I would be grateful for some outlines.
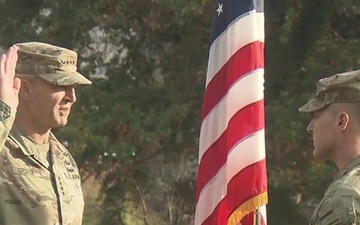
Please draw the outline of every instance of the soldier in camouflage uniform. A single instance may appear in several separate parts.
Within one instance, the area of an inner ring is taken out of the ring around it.
[[[84,204],[79,173],[76,163],[68,151],[55,137],[50,129],[65,126],[72,105],[76,101],[75,86],[85,84],[92,84],[89,80],[76,71],[77,55],[74,51],[44,43],[34,42],[18,43],[9,49],[7,53],[1,56],[0,65],[0,197],[0,225],[81,225]]]
[[[357,70],[333,75],[333,76],[321,79],[317,82],[317,89],[315,97],[298,110],[301,112],[313,112],[313,118],[308,126],[307,130],[312,134],[314,147],[313,156],[319,160],[328,160],[334,162],[339,171],[331,184],[326,191],[323,198],[316,208],[310,221],[310,225],[360,225],[360,70]]]

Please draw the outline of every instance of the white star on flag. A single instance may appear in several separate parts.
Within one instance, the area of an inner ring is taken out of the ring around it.
[[[216,11],[218,13],[218,17],[223,11],[223,4],[218,3],[218,7]]]

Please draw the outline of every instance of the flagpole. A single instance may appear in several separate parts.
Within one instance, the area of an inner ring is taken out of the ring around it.
[[[255,214],[255,225],[261,225],[261,215],[259,209],[256,209]]]

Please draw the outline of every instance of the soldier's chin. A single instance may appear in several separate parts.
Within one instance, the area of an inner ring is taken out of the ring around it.
[[[322,162],[326,160],[327,160],[325,154],[324,154],[315,148],[313,151],[313,156],[316,161]]]
[[[64,127],[67,123],[68,121],[66,117],[66,119],[64,118],[62,119],[57,121],[53,124],[53,128],[57,128]]]

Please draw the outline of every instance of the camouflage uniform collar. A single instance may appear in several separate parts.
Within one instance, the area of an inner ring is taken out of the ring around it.
[[[360,163],[360,156],[357,157],[350,162],[346,167],[338,172],[335,177],[335,180],[337,180],[341,178],[343,176],[351,169],[357,165],[359,165]]]
[[[10,133],[10,137],[19,147],[23,153],[23,154],[28,156],[30,155],[34,155],[36,151],[36,146],[31,140],[21,133],[18,129],[14,128],[13,128]],[[50,150],[51,149],[63,153],[65,150],[62,148],[60,143],[53,134],[54,133],[50,132],[49,139]]]
[[[49,139],[50,149],[54,151],[55,155],[62,154],[66,153],[68,151],[65,148],[55,136],[52,132],[50,132]]]
[[[35,154],[34,149],[34,144],[21,133],[18,129],[14,128],[13,128],[10,133],[10,138],[16,143],[23,153],[25,155],[33,155]]]

